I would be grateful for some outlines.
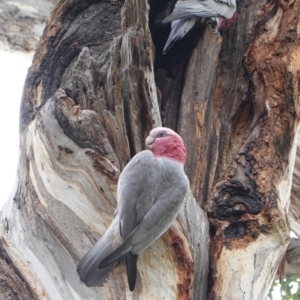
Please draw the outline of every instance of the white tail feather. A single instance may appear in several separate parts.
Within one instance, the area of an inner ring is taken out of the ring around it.
[[[189,19],[181,19],[173,21],[172,20],[171,27],[171,32],[169,36],[165,46],[163,50],[164,55],[165,54],[173,44],[175,41],[180,39],[187,34],[188,31],[193,27],[197,20],[197,18],[191,18]]]

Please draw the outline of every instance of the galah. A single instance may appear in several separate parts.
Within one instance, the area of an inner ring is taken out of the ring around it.
[[[126,261],[129,289],[133,290],[136,282],[137,262],[138,254],[145,250],[169,228],[179,212],[184,202],[189,186],[189,181],[184,171],[184,166],[186,158],[186,151],[181,137],[170,128],[158,127],[151,131],[146,140],[146,146],[151,150],[144,150],[135,155],[124,169],[119,178],[117,190],[117,208],[110,226],[101,238],[79,263],[77,269],[81,280],[88,286],[101,286],[105,281],[111,270],[121,258],[125,257]]]
[[[165,54],[173,44],[177,40],[181,39],[195,24],[198,19],[210,18],[216,25],[218,31],[226,30],[237,17],[236,12],[236,0],[178,0],[176,3],[172,12],[168,17],[163,20],[163,23],[171,22],[171,32],[169,36],[163,51]]]

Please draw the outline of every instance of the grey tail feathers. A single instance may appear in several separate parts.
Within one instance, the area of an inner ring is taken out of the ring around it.
[[[135,232],[134,230],[134,232],[130,234],[123,244],[122,244],[115,250],[104,258],[100,263],[98,267],[100,269],[105,268],[113,263],[118,262],[118,261],[129,253],[133,246],[132,247],[131,241],[132,237]]]
[[[116,265],[116,261],[102,269],[98,269],[99,263],[112,252],[114,251],[111,240],[110,242],[103,236],[94,246],[83,258],[79,263],[77,267],[77,271],[80,277],[80,280],[84,282],[88,286],[101,286],[105,281],[108,276],[110,271]]]
[[[130,252],[129,252],[126,257],[126,265],[127,271],[128,283],[130,291],[133,291],[135,287],[136,282],[137,268],[137,263],[138,255],[135,255]]]
[[[130,289],[134,289],[136,277],[136,271],[137,255],[129,253],[133,246],[131,245],[132,238],[137,228],[127,237],[127,238],[123,244],[118,247],[115,240],[111,236],[108,231],[101,238],[82,259],[79,263],[77,267],[77,271],[81,280],[89,287],[94,286],[101,286],[105,281],[109,275],[109,273],[115,266],[120,259],[125,256],[129,254],[127,263],[128,277],[128,281]]]

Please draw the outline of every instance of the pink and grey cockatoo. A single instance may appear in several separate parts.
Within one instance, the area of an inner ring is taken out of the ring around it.
[[[152,130],[146,140],[146,145],[151,150],[144,150],[135,155],[124,169],[119,178],[117,190],[117,208],[110,226],[101,238],[79,263],[77,269],[81,280],[88,286],[99,286],[103,284],[112,269],[121,258],[125,257],[126,261],[129,289],[134,290],[136,279],[136,269],[138,254],[147,248],[169,228],[179,212],[184,202],[189,186],[189,181],[184,171],[184,166],[186,158],[186,151],[181,137],[170,128],[159,127]]]
[[[226,30],[230,25],[236,18],[236,0],[178,0],[176,3],[172,12],[168,17],[163,20],[163,23],[171,22],[171,32],[169,36],[165,46],[163,52],[166,53],[176,40],[181,39],[195,24],[200,17],[201,19],[208,18],[214,22],[215,22],[218,31]]]

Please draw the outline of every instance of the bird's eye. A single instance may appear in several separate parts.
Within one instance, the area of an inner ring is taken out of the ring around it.
[[[158,132],[157,137],[159,138],[164,137],[168,134],[164,131],[159,131],[161,132]]]

